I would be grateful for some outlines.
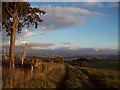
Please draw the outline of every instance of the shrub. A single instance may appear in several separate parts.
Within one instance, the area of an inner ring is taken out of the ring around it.
[[[61,63],[64,63],[64,58],[62,57],[57,57],[53,58],[51,58],[50,57],[49,62]]]
[[[87,67],[88,66],[86,61],[81,61],[79,64],[79,66],[83,67]]]

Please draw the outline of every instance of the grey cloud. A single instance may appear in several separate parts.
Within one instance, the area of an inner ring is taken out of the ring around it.
[[[95,49],[96,48],[81,48],[77,50],[70,50],[69,47],[60,47],[62,48],[57,48],[56,51],[61,52],[63,52],[67,54],[72,54],[83,55],[87,55],[85,54],[89,55],[93,54],[92,55],[102,54],[100,55],[109,54],[116,54],[117,55],[118,54],[118,50],[105,48],[100,50],[100,48],[97,52]]]
[[[16,38],[18,39],[22,37],[22,38],[31,37],[35,35],[35,33],[27,29],[24,29],[24,31],[23,29],[21,33],[17,33],[16,37],[17,36]]]
[[[22,40],[28,37],[31,37],[35,35],[35,33],[30,30],[24,28],[21,33],[17,33],[16,36],[16,40]],[[6,31],[4,30],[2,30],[2,43],[4,44],[8,44],[9,42],[10,37],[8,36],[7,38]]]
[[[61,42],[61,44],[66,45],[71,45],[71,43],[69,42]]]
[[[48,48],[54,46],[54,44],[52,43],[31,43],[29,44],[33,47],[37,47]]]
[[[95,16],[101,16],[99,17],[103,16],[107,16],[105,14],[98,12],[93,12],[86,9],[75,7],[56,7],[48,5],[47,6],[43,6],[39,7],[41,9],[47,12],[45,16],[41,17],[44,19],[44,22],[39,24],[38,30],[41,29],[39,30],[49,31],[61,29],[69,27],[75,25],[81,25],[85,23],[90,19],[91,19]]]
[[[92,6],[96,7],[99,7],[100,8],[104,7],[104,4],[101,2],[84,2],[83,1],[82,6],[87,7],[94,7]]]
[[[2,31],[0,31],[0,55],[2,52]]]
[[[118,2],[111,2],[107,5],[109,6],[107,7],[114,8],[118,7]]]
[[[118,50],[117,49],[103,48],[81,48],[75,47],[77,48],[73,47],[71,50],[71,47],[67,46],[69,47],[61,47],[53,49],[50,48],[52,47],[56,44],[50,43],[30,43],[27,45],[31,45],[32,48],[29,50],[28,54],[38,54],[42,53],[47,54],[64,54],[62,55],[66,54],[79,55],[105,55],[103,54],[112,55],[118,55]],[[23,46],[19,44],[20,45],[16,45],[15,49],[15,53],[18,54],[23,52]],[[6,53],[9,53],[8,50],[9,49],[7,44],[6,49]]]
[[[8,44],[9,42],[9,35],[8,38],[5,30],[2,30],[2,44]]]
[[[50,43],[44,43],[32,42],[25,41],[21,41],[21,42],[16,43],[16,47],[21,47],[25,45],[26,43],[33,48],[37,47],[37,48],[41,47],[42,48],[48,48],[54,46],[56,44]]]
[[[46,15],[42,17],[44,20],[44,22],[40,23],[38,29],[39,30],[43,30],[46,32],[40,35],[42,35],[46,37],[48,36],[48,32],[55,30],[57,30],[73,26],[74,25],[81,25],[85,23],[90,19],[91,19],[95,16],[108,16],[104,14],[99,12],[93,12],[86,9],[75,7],[56,7],[48,5],[49,6],[42,6],[38,8],[42,9],[47,12]],[[27,29],[30,29],[30,31],[25,28],[23,28],[24,30],[19,34],[17,34],[16,38],[19,39],[25,39],[23,38],[34,36],[35,34],[33,28],[34,30],[33,26],[29,26],[31,27]],[[9,41],[9,38],[6,38],[6,35],[4,30],[3,34],[4,32],[3,37],[3,41]]]
[[[31,46],[30,51],[31,52],[33,53],[32,49],[33,50],[47,49],[48,50],[52,48],[55,44],[51,43],[36,43],[30,42],[32,43],[28,42],[27,42],[29,47],[30,46]],[[15,54],[23,53],[24,46],[25,42],[16,42],[15,49]],[[4,42],[4,43],[6,47],[6,54],[9,54],[9,44]],[[0,53],[2,51],[0,48]]]
[[[80,4],[84,7],[90,7],[103,8],[113,8],[118,7],[118,0],[116,3],[115,0],[112,2],[84,2]]]
[[[48,32],[44,32],[44,33],[39,34],[42,36],[48,37]]]

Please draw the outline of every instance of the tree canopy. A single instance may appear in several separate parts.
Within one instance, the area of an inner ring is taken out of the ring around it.
[[[14,18],[18,17],[18,23],[17,32],[20,33],[21,33],[21,31],[24,26],[29,27],[30,23],[31,24],[35,26],[36,29],[38,25],[38,22],[42,22],[43,21],[40,17],[41,14],[45,14],[46,13],[42,10],[38,10],[40,9],[35,7],[34,8],[30,7],[30,4],[26,2],[3,2],[2,5],[2,20],[3,18],[2,22],[2,26],[6,31],[7,32],[7,36],[11,35],[11,32],[13,28],[12,26],[13,26],[14,19],[13,21],[14,17],[16,17]],[[16,16],[13,15],[16,13]]]

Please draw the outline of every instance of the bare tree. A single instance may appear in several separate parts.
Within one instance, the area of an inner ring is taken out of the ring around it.
[[[22,65],[23,67],[24,60],[27,54],[27,53],[31,47],[30,44],[29,46],[27,42],[24,44],[23,53],[21,57]]]
[[[4,43],[2,46],[2,52],[3,58],[1,59],[5,60],[8,60],[6,53],[6,47]]]

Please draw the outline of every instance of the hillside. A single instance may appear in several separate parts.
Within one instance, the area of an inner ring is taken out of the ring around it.
[[[9,74],[11,73],[10,70],[3,68],[3,77],[2,84],[3,88],[59,88],[82,88],[87,89],[92,88],[96,88],[96,90],[103,88],[116,88],[118,89],[120,85],[120,82],[118,81],[118,77],[120,77],[119,71],[108,70],[96,69],[92,68],[82,67],[67,65],[59,63],[41,62],[40,67],[34,72],[36,73],[31,73],[31,71],[25,69],[25,70],[18,68],[16,68],[13,74]]]

